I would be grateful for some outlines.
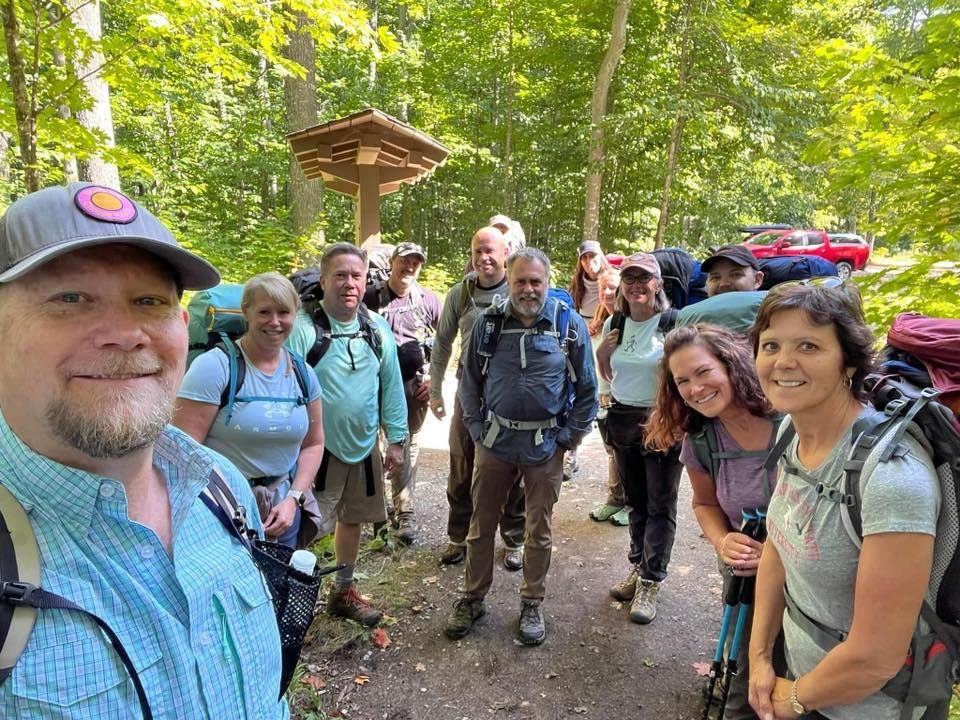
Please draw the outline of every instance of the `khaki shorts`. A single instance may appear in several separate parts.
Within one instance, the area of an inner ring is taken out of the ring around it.
[[[382,522],[387,519],[384,496],[384,477],[379,442],[378,440],[373,449],[370,464],[373,470],[374,495],[367,495],[366,461],[353,464],[344,463],[330,452],[326,461],[326,471],[322,491],[315,489],[314,492],[323,520],[321,535],[332,532],[336,522],[354,525],[370,522]]]

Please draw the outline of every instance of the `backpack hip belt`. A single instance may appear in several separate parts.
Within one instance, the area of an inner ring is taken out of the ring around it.
[[[493,446],[502,428],[513,430],[535,430],[534,442],[538,446],[543,444],[543,430],[555,428],[561,425],[556,417],[543,420],[515,420],[503,417],[489,410],[486,416],[491,425],[482,440],[482,446],[489,448]]]

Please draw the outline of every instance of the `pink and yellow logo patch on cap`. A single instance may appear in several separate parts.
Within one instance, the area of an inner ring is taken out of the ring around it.
[[[75,203],[80,211],[93,219],[121,224],[128,224],[137,218],[137,209],[133,201],[114,189],[96,185],[83,188],[74,196]]]

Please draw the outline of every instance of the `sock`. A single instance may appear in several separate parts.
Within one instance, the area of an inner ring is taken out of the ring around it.
[[[335,579],[335,587],[337,591],[342,591],[347,589],[353,584],[354,564],[348,564],[341,569],[337,571]]]

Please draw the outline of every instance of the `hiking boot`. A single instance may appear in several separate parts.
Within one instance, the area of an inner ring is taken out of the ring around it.
[[[519,630],[518,637],[523,644],[530,645],[538,645],[542,643],[545,637],[545,625],[543,615],[540,607],[540,603],[533,601],[529,601],[523,600],[519,621]]]
[[[624,580],[610,588],[609,592],[610,596],[619,601],[631,601],[635,596],[638,578],[638,571],[634,565],[628,575]]]
[[[444,630],[446,636],[451,639],[460,639],[467,635],[472,629],[475,622],[485,615],[485,609],[482,600],[466,597],[457,600],[453,610],[447,620]]]
[[[625,506],[609,518],[611,523],[617,526],[629,526],[629,520],[630,508]]]
[[[631,621],[640,624],[648,624],[655,618],[657,597],[660,585],[657,581],[638,578],[635,595],[630,608],[629,617]]]
[[[445,565],[452,565],[462,563],[465,558],[465,547],[451,542],[447,544],[447,545],[440,557],[440,562]]]
[[[579,469],[579,465],[576,453],[574,452],[569,452],[564,455],[562,478],[562,482],[566,482],[570,481],[573,475],[577,473]]]
[[[331,589],[327,605],[327,611],[329,615],[350,619],[369,627],[376,625],[382,619],[382,612],[370,606],[369,602],[356,590],[355,586],[352,584],[340,591],[334,585]]]
[[[503,567],[509,571],[520,571],[523,567],[523,546],[516,548],[505,548],[505,551],[503,561]]]
[[[412,513],[403,513],[398,516],[397,526],[395,534],[398,541],[405,545],[412,545],[416,539],[416,533],[415,520]]]
[[[623,510],[623,506],[613,505],[605,503],[594,507],[589,514],[590,518],[596,521],[601,522],[611,520],[612,517]]]

